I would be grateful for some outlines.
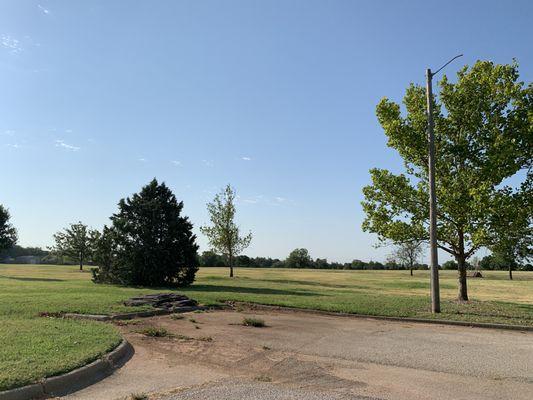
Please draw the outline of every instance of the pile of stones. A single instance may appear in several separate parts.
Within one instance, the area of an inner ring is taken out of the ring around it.
[[[155,294],[150,294],[131,298],[123,302],[125,306],[142,306],[149,305],[155,308],[176,312],[193,309],[197,308],[198,304],[195,300],[191,299],[184,295],[173,293],[159,293]]]

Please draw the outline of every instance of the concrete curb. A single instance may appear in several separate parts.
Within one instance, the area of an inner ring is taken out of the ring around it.
[[[134,352],[133,347],[124,339],[116,348],[101,358],[89,364],[62,375],[46,378],[39,383],[33,384],[18,388],[0,392],[0,400],[27,400],[66,395],[91,385],[108,376],[115,370],[123,365],[130,359]]]
[[[462,321],[431,319],[427,319],[404,317],[375,316],[371,315],[345,313],[339,312],[332,312],[319,310],[305,309],[291,307],[268,305],[245,302],[228,302],[228,304],[239,305],[253,309],[256,309],[270,311],[280,311],[305,313],[319,315],[343,317],[360,318],[378,320],[401,322],[426,323],[431,324],[472,327],[480,328],[506,330],[523,331],[528,331],[533,332],[533,326],[509,325],[493,323],[482,323]]]
[[[41,384],[33,384],[22,387],[1,392],[0,393],[0,400],[21,400],[36,399],[43,398],[45,395],[43,387]]]
[[[93,315],[89,314],[67,313],[63,314],[63,317],[67,318],[80,319],[85,319],[99,321],[104,322],[108,321],[121,320],[126,320],[138,318],[143,318],[162,315],[167,315],[177,313],[181,313],[190,312],[198,310],[206,310],[209,308],[202,306],[181,307],[179,310],[172,311],[164,309],[158,309],[152,310],[118,314],[108,315]]]

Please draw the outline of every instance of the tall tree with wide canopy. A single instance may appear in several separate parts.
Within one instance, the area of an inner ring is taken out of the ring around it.
[[[465,67],[458,72],[457,82],[451,83],[445,75],[439,83],[440,95],[434,98],[434,113],[436,153],[437,228],[438,247],[453,256],[458,264],[458,300],[467,301],[466,261],[481,247],[491,245],[493,237],[490,232],[496,196],[503,196],[502,185],[504,180],[531,166],[533,142],[533,85],[520,82],[517,64],[499,65],[486,61],[478,61],[472,68]],[[362,226],[365,231],[376,233],[380,240],[391,240],[397,243],[415,240],[428,240],[428,160],[426,94],[425,88],[411,83],[404,97],[405,115],[398,104],[384,97],[377,106],[377,117],[388,138],[388,146],[397,150],[404,161],[406,173],[397,175],[387,170],[375,168],[370,171],[372,184],[363,188],[364,199],[362,203],[366,216]]]
[[[313,261],[307,249],[303,248],[297,248],[292,251],[289,255],[285,261],[285,266],[288,268],[309,268],[313,265]]]
[[[8,210],[4,206],[0,204],[0,251],[6,249],[10,248],[17,243],[17,232],[16,230],[9,221],[10,219],[10,214]]]

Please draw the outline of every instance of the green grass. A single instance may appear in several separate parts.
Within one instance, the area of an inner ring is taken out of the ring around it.
[[[265,321],[261,319],[253,317],[247,317],[243,319],[242,324],[242,325],[252,327],[266,327]]]
[[[110,325],[87,321],[79,321],[51,318],[26,318],[0,317],[0,375],[0,391],[37,381],[44,377],[63,373],[88,363],[114,348],[121,341],[120,334]]]
[[[137,332],[146,336],[159,338],[160,337],[171,337],[172,335],[168,330],[162,327],[159,327],[149,326],[144,328],[137,331]]]
[[[96,285],[91,282],[89,272],[79,272],[75,266],[0,265],[0,373],[0,390],[18,386],[67,371],[95,359],[118,344],[120,338],[115,326],[95,322],[39,317],[39,313],[50,314],[68,312],[103,314],[133,310],[122,305],[122,301],[135,295],[151,293],[169,289],[128,288],[110,285]],[[361,314],[429,318],[436,318],[429,311],[429,277],[427,271],[415,271],[415,276],[409,277],[409,271],[348,271],[269,269],[236,269],[236,278],[230,279],[225,268],[200,268],[195,285],[179,291],[205,304],[218,304],[222,301],[239,301]],[[441,271],[442,313],[437,318],[467,321],[504,323],[533,326],[533,272],[515,272],[515,281],[507,281],[505,272],[484,272],[484,279],[469,279],[469,293],[472,301],[466,304],[459,304],[454,301],[456,294],[456,275],[454,271]]]

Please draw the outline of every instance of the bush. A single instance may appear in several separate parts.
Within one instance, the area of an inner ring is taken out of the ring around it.
[[[93,280],[97,283],[115,283],[155,287],[162,286],[183,286],[193,283],[198,266],[196,237],[192,232],[192,226],[187,217],[181,216],[184,202],[178,202],[172,192],[164,183],[160,184],[155,179],[138,193],[119,202],[119,212],[111,217],[112,228],[106,227],[95,243],[95,258],[99,267],[93,270]]]
[[[258,318],[248,317],[246,318],[244,318],[242,323],[244,326],[259,327],[265,327],[266,325],[264,320]]]
[[[158,327],[150,326],[145,328],[138,331],[138,333],[151,337],[167,337],[172,336],[165,328],[161,327]]]

